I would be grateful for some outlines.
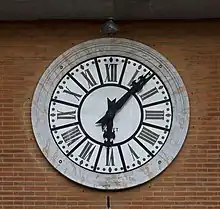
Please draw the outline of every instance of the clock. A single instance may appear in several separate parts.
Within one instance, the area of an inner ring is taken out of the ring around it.
[[[80,184],[97,189],[110,190],[124,189],[145,183],[159,174],[172,162],[180,150],[185,140],[189,123],[189,102],[185,87],[178,73],[168,60],[153,49],[143,44],[130,40],[118,38],[102,38],[85,42],[73,47],[65,52],[52,62],[41,77],[34,94],[32,105],[32,124],[35,137],[41,151],[53,167],[68,178]]]

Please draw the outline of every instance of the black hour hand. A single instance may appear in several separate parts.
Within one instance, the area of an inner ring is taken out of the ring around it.
[[[115,99],[111,101],[108,97],[107,100],[108,109],[105,115],[95,123],[98,124],[106,125],[109,120],[114,118],[115,114],[114,105],[115,107],[116,99]]]

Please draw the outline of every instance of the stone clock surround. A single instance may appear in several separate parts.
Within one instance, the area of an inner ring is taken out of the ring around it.
[[[82,43],[70,49],[61,55],[55,60],[51,64],[40,79],[35,92],[32,104],[32,123],[34,132],[38,145],[49,162],[65,176],[74,181],[87,186],[99,189],[111,189],[111,190],[127,188],[139,185],[151,179],[163,171],[174,159],[183,145],[186,136],[189,123],[189,105],[187,93],[183,83],[180,77],[173,66],[167,60],[154,50],[142,44],[130,40],[114,38],[103,38]],[[81,168],[68,159],[59,149],[52,139],[48,123],[48,108],[53,90],[61,78],[74,66],[86,60],[95,56],[107,55],[129,56],[143,63],[148,63],[165,84],[169,92],[172,101],[174,118],[173,119],[173,127],[165,144],[159,152],[151,161],[139,168],[129,172],[118,174],[100,174],[91,172]]]

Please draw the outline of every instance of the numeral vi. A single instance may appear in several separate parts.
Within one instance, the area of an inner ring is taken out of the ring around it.
[[[108,147],[105,149],[107,149],[106,152],[106,166],[114,166],[115,164],[114,160],[114,156],[113,149]]]

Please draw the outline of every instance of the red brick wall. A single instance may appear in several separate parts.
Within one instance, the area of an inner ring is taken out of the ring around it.
[[[185,84],[189,94],[191,109],[191,121],[188,136],[182,150],[174,162],[160,175],[147,184],[129,190],[117,192],[101,192],[80,186],[66,179],[50,166],[39,150],[32,132],[30,110],[33,92],[40,77],[49,63],[62,52],[74,45],[89,39],[100,37],[100,23],[92,22],[70,22],[59,22],[7,23],[0,23],[0,209],[30,209],[34,208],[39,209],[105,209],[105,195],[111,195],[112,209],[198,209],[220,208],[220,21],[208,22],[140,22],[120,23],[120,37],[129,38],[148,44],[163,54],[175,65]]]

